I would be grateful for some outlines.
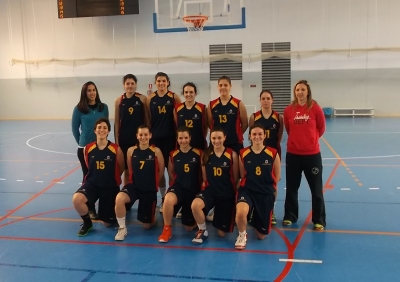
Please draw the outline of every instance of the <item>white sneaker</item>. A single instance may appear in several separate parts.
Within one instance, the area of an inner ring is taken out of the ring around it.
[[[128,234],[127,232],[127,228],[125,227],[121,228],[118,228],[118,231],[115,237],[115,240],[118,241],[123,241],[127,235]]]
[[[214,209],[212,209],[206,217],[206,221],[211,222],[213,221],[214,217]]]
[[[236,249],[241,249],[239,250],[245,249],[247,241],[247,233],[243,234],[245,235],[240,235],[238,236],[236,241],[235,246]]]

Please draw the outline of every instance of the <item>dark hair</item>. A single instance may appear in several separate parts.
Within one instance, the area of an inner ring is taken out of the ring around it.
[[[186,132],[190,135],[188,136],[191,137],[191,133],[189,128],[185,126],[181,126],[177,129],[177,133],[182,132]]]
[[[123,79],[123,84],[125,84],[126,80],[131,79],[132,79],[136,82],[134,83],[137,83],[137,79],[135,75],[131,74],[128,74],[124,76]]]
[[[182,88],[182,95],[184,95],[184,91],[185,87],[189,86],[194,88],[194,91],[196,95],[197,93],[197,89],[196,85],[192,82],[188,82],[184,84]]]
[[[307,81],[308,80],[299,80],[295,85],[293,89],[293,93],[294,97],[293,101],[290,104],[294,106],[298,104],[298,102],[295,94],[295,90],[297,86],[297,85],[302,84],[306,85],[308,94],[307,96],[307,100],[306,105],[307,103],[307,107],[309,110],[312,106],[313,101],[315,102],[312,98],[312,94],[311,89]]]
[[[140,125],[137,129],[136,133],[138,133],[139,129],[148,129],[151,134],[151,132],[150,127],[146,125]]]
[[[222,80],[227,80],[231,86],[231,79],[227,76],[222,76],[218,79],[218,83]]]
[[[222,132],[225,137],[225,133],[224,130],[220,127],[217,126],[212,129],[211,128],[210,135],[210,142],[208,147],[203,151],[202,160],[203,166],[204,166],[208,163],[209,157],[213,151],[214,149],[214,147],[211,141],[211,134],[214,132]]]
[[[110,122],[108,118],[103,117],[101,118],[100,118],[96,121],[94,126],[94,130],[96,130],[97,126],[98,125],[102,123],[103,122],[105,122],[107,124],[108,130],[109,131],[111,131],[111,126]]]
[[[249,136],[248,136],[251,146],[252,144],[252,142],[250,137],[251,135],[251,131],[256,128],[261,128],[263,131],[265,135],[265,127],[260,123],[254,123],[249,129]]]
[[[262,95],[262,94],[266,93],[270,94],[270,95],[273,100],[273,95],[271,91],[266,89],[265,89],[261,91],[260,94],[260,100]]]
[[[157,80],[158,77],[164,77],[166,78],[168,83],[167,88],[169,88],[171,84],[170,81],[169,77],[166,73],[162,72],[158,72],[155,76],[155,80]]]
[[[99,94],[97,87],[92,81],[89,81],[82,85],[80,100],[78,104],[77,105],[78,110],[83,113],[86,114],[89,112],[88,107],[87,88],[88,90],[89,85],[93,85],[95,88],[96,92],[96,96],[95,101],[98,106],[98,111],[101,112],[102,112],[104,108],[104,104],[101,102]]]

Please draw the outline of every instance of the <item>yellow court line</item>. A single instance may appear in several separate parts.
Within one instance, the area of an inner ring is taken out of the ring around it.
[[[326,145],[331,151],[340,162],[342,165],[343,166],[347,169],[350,175],[354,178],[356,178],[356,176],[349,170],[348,170],[348,166],[341,158],[333,148],[327,141],[324,137],[321,137],[321,138]],[[358,179],[356,179],[358,183],[359,186],[362,186],[362,182],[361,184]]]

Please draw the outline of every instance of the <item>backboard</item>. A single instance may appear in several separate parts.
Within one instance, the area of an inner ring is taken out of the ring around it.
[[[203,29],[204,31],[230,29],[238,29],[246,27],[246,10],[243,4],[243,0],[155,0],[155,11],[153,15],[153,25],[155,33],[186,32],[188,31],[183,21],[183,17],[194,15],[203,15],[209,17]]]

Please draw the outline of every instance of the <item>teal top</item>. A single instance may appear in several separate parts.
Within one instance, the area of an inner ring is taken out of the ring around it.
[[[77,106],[74,108],[72,116],[72,132],[75,139],[79,147],[83,147],[92,142],[96,141],[96,136],[94,132],[94,126],[97,120],[104,117],[109,119],[109,113],[107,105],[103,103],[104,107],[102,112],[97,111],[99,107],[98,104],[95,109],[88,108],[89,111],[86,115],[78,110]]]

